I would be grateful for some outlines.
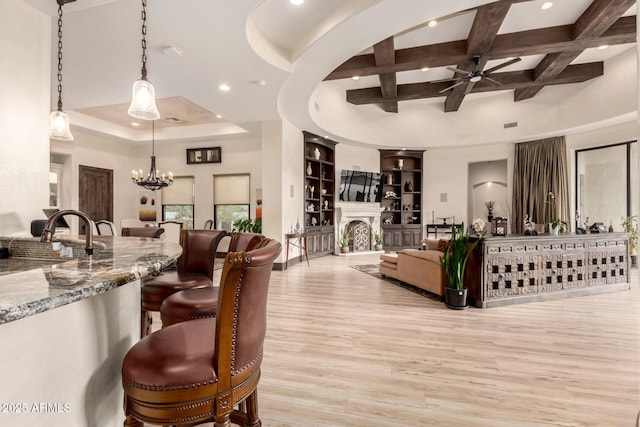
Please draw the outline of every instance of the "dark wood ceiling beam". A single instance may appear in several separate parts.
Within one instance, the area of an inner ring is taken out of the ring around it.
[[[515,90],[535,85],[533,69],[529,70],[495,73],[490,76],[501,83],[501,87],[489,83],[481,82],[475,85],[470,93],[475,93],[508,90]],[[604,71],[603,61],[569,66],[553,79],[545,83],[545,85],[552,85],[578,83],[586,81],[603,75]],[[449,86],[449,82],[433,83],[420,83],[398,85],[398,94],[395,100],[400,101],[439,97],[446,96],[439,92]],[[346,92],[347,102],[357,105],[374,104],[382,102],[382,95],[379,87],[351,90]]]
[[[467,40],[467,53],[470,58],[474,56],[479,56],[480,60],[477,66],[477,70],[483,70],[486,65],[487,59],[485,55],[490,49],[493,44],[499,30],[511,6],[511,2],[499,2],[483,6],[478,8]],[[445,104],[444,108],[445,112],[450,112],[458,110],[465,96],[473,90],[474,82],[465,82],[449,91],[445,100]],[[458,64],[457,68],[472,71],[474,64],[470,64],[468,60],[463,64]]]
[[[585,38],[600,36],[624,14],[628,10],[636,3],[636,0],[594,0],[584,13],[578,19],[574,25],[574,39],[579,40]]]
[[[487,55],[492,59],[500,59],[513,56],[534,55],[580,50],[597,47],[601,45],[616,45],[636,42],[636,16],[622,17],[599,37],[577,40],[573,40],[573,25],[567,25],[506,34],[497,36],[491,51]]]
[[[594,0],[587,9],[578,19],[573,26],[572,37],[575,40],[592,39],[600,36],[606,31],[634,4],[636,0]],[[534,78],[537,86],[516,90],[514,94],[514,100],[518,101],[531,98],[539,92],[546,81],[551,80],[566,68],[576,58],[583,52],[576,50],[557,53],[547,54],[535,69]]]
[[[387,66],[391,66],[395,64],[395,57],[394,38],[390,37],[374,45],[374,54],[375,62],[377,67]],[[395,73],[384,73],[379,75],[382,97],[384,99],[397,97],[397,81]],[[398,113],[398,101],[385,101],[380,105],[385,112]]]
[[[424,67],[440,67],[458,63],[467,58],[466,49],[466,40],[458,40],[460,41],[449,42],[412,48],[395,50],[395,65],[376,67],[374,55],[370,54],[359,55],[351,58],[337,68],[324,79],[327,80],[350,78],[354,75],[364,76],[371,75],[414,70]]]
[[[499,35],[495,38],[492,49],[484,55],[489,59],[501,59],[509,57],[553,53],[557,52],[583,50],[606,44],[611,46],[621,44],[636,42],[636,16],[621,17],[607,30],[600,37],[586,38],[578,40],[573,39],[573,25],[567,25]],[[362,76],[419,69],[425,66],[432,67],[448,66],[452,64],[461,64],[467,57],[467,44],[465,40],[457,41],[397,50],[395,54],[396,61],[394,65],[377,68],[373,54],[360,55],[352,57],[327,76],[325,80],[349,78],[356,74]]]

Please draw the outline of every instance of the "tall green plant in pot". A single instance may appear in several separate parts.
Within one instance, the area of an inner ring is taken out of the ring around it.
[[[471,242],[470,233],[465,227],[464,222],[459,229],[455,226],[452,226],[451,238],[449,244],[440,260],[441,266],[445,275],[446,282],[445,297],[445,302],[448,307],[454,309],[463,309],[467,307],[467,290],[464,286],[464,277],[466,264],[470,254],[480,242],[480,238]],[[481,237],[485,235],[483,232]]]
[[[638,231],[637,216],[628,216],[622,218],[622,222],[621,224],[623,231],[629,233],[629,251],[631,258],[631,263],[632,267],[638,266],[637,265],[638,235]]]

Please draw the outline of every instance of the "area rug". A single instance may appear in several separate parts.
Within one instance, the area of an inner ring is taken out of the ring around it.
[[[440,297],[434,294],[409,284],[405,283],[393,278],[387,276],[383,277],[380,273],[378,264],[365,264],[361,265],[351,265],[350,267],[354,269],[370,275],[379,279],[403,288],[418,294],[422,296],[436,301],[440,301]]]

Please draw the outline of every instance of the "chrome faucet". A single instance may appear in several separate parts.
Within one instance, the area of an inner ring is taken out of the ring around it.
[[[91,219],[84,213],[80,211],[70,210],[62,210],[56,212],[50,217],[46,223],[40,239],[41,242],[51,242],[55,231],[55,224],[58,219],[66,215],[74,215],[80,218],[85,223],[85,230],[86,244],[85,251],[87,255],[92,255],[94,250],[93,245],[93,232]]]

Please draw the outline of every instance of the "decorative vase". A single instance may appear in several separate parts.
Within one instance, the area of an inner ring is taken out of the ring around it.
[[[320,158],[320,152],[318,148],[316,147],[314,151],[314,158],[317,160],[321,159]]]
[[[311,176],[313,172],[312,169],[311,164],[312,163],[308,162],[306,170],[307,175],[310,176]]]
[[[381,251],[383,247],[380,243],[379,245],[377,244],[374,245],[374,250],[377,251]]]
[[[398,169],[402,169],[403,167],[403,159],[399,159],[396,161],[396,165]]]
[[[341,247],[341,253],[345,254],[348,253],[349,253],[349,248],[348,246],[346,247]]]
[[[388,185],[393,185],[393,176],[392,174],[388,174],[386,180]]]
[[[447,307],[452,309],[461,310],[468,308],[467,299],[467,287],[460,290],[454,288],[446,287],[445,290],[445,303]]]

